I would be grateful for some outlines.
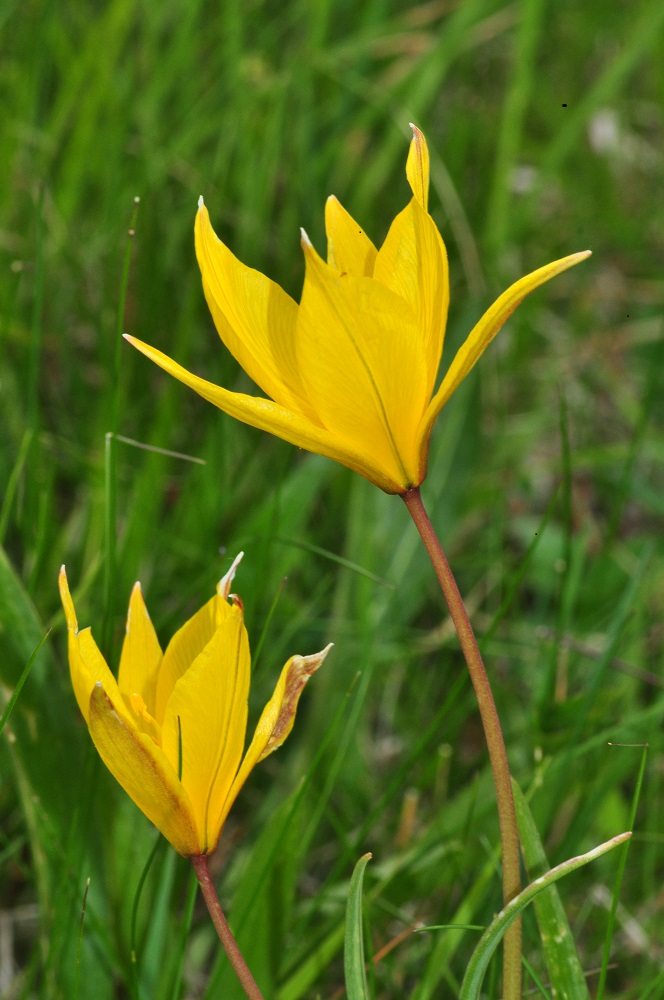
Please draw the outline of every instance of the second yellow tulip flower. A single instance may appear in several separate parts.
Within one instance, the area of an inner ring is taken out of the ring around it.
[[[306,682],[322,663],[330,647],[315,655],[291,657],[283,668],[273,694],[263,711],[250,744],[243,757],[247,721],[250,678],[250,654],[241,601],[228,593],[239,557],[220,583],[216,594],[174,635],[163,654],[137,583],[132,592],[117,682],[88,629],[79,629],[64,567],[60,574],[60,592],[68,626],[70,674],[77,702],[99,754],[119,784],[179,853],[190,858],[214,852],[228,812],[255,765],[282,745],[292,729],[299,697]]]

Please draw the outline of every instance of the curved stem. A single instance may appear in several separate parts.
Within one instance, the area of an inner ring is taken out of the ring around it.
[[[502,851],[503,900],[507,903],[519,893],[521,887],[519,842],[518,831],[508,760],[500,722],[488,677],[463,600],[441,545],[422,502],[419,487],[406,492],[402,497],[422,539],[437,576],[456,630],[476,695],[488,750],[496,794]],[[504,949],[503,993],[505,1000],[517,1000],[521,991],[521,925],[517,919],[505,934]]]
[[[251,1000],[263,1000],[262,994],[249,969],[227,922],[209,872],[208,855],[190,857],[201,889],[213,923],[231,964],[247,997]]]

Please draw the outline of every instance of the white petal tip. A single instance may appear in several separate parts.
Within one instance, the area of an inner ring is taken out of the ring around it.
[[[302,244],[308,247],[312,247],[313,245],[306,232],[303,227],[300,230]]]
[[[230,587],[235,575],[237,568],[243,557],[244,553],[242,550],[235,558],[230,568],[220,581],[217,588],[218,592],[224,599],[228,599],[230,590]]]
[[[202,195],[200,195],[198,201],[198,208],[199,210],[203,208],[204,206],[204,199]]]
[[[317,653],[301,657],[301,660],[306,664],[308,673],[312,673],[320,667],[335,643],[329,643],[324,649]]]

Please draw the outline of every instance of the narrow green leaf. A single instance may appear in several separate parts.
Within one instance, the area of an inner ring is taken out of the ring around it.
[[[550,982],[555,984],[555,993],[557,1000],[591,1000],[581,964],[578,957],[572,933],[556,887],[552,885],[545,891],[539,894],[534,901],[534,907]],[[519,830],[526,867],[531,880],[545,873],[550,867],[533,817],[525,797],[514,779],[512,784]]]
[[[33,651],[16,685],[12,694],[7,703],[0,719],[0,734],[3,730],[8,720],[19,696],[22,688],[29,674],[37,656],[42,646],[50,633],[51,629],[49,628],[42,637]]]
[[[362,901],[363,877],[366,866],[372,855],[368,852],[358,860],[351,878],[346,914],[344,961],[346,989],[348,1000],[368,1000],[369,995],[366,977],[363,934]]]
[[[606,932],[601,970],[596,994],[597,1000],[603,1000],[607,975],[619,896],[627,859],[628,845],[626,844],[621,853],[614,885],[612,900]],[[629,819],[630,827],[634,827],[636,820],[636,815],[645,773],[648,751],[648,744],[644,744],[641,748],[641,760],[631,807]]]
[[[470,959],[462,985],[459,1000],[479,1000],[481,987],[484,975],[491,959],[506,931],[515,919],[538,894],[564,876],[594,860],[623,843],[631,837],[631,832],[625,832],[600,845],[589,852],[565,861],[531,883],[497,915],[482,936]]]

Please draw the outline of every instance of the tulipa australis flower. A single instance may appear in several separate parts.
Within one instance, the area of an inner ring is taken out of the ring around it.
[[[60,592],[68,627],[70,672],[76,699],[102,760],[126,792],[180,854],[191,858],[214,852],[226,818],[234,800],[256,764],[282,745],[291,731],[300,694],[309,677],[320,667],[330,647],[312,656],[292,656],[284,666],[273,694],[262,712],[251,743],[243,758],[250,682],[250,652],[240,599],[228,593],[240,556],[218,586],[217,593],[174,635],[163,654],[137,582],[132,592],[117,682],[109,669],[88,628],[79,629],[64,567],[60,573]]]
[[[242,264],[215,235],[201,197],[195,227],[195,243],[206,298],[221,340],[269,399],[235,393],[192,374],[163,353],[131,337],[126,338],[152,360],[231,416],[311,451],[327,456],[353,469],[388,493],[405,493],[421,484],[426,475],[430,434],[438,414],[522,299],[537,287],[588,256],[588,252],[576,253],[537,269],[509,287],[483,315],[457,353],[437,390],[435,385],[443,347],[449,298],[448,264],[444,243],[428,211],[429,155],[423,134],[415,126],[405,171],[414,196],[393,222],[379,250],[333,196],[326,204],[327,263],[319,256],[303,230],[302,240],[306,269],[300,305],[266,276]]]

